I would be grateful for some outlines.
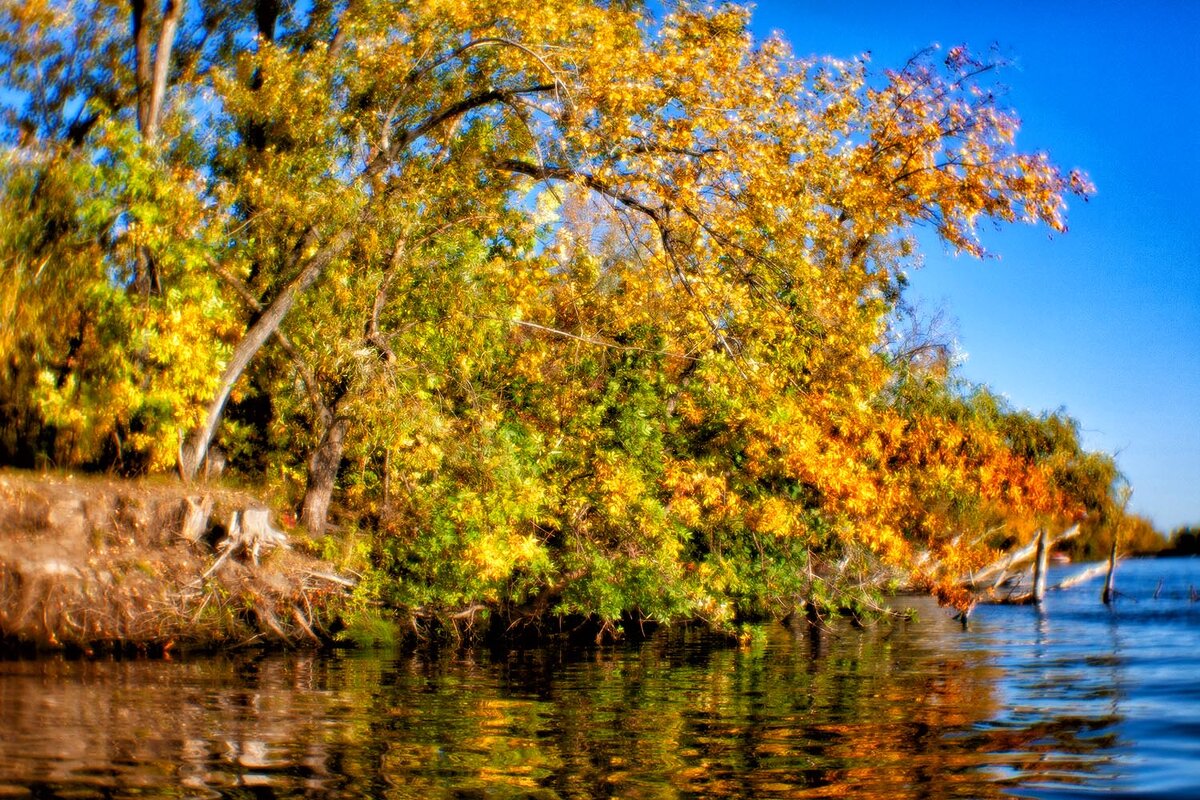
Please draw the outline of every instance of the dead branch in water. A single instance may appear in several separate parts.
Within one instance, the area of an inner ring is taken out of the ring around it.
[[[1037,553],[1040,537],[1035,537],[1030,543],[1008,554],[980,569],[959,578],[956,583],[970,589],[978,589],[991,578],[1009,571],[1014,567],[1034,559]],[[1080,529],[1078,523],[1058,535],[1050,538],[1048,545],[1048,549],[1077,535]]]
[[[1088,568],[1060,582],[1051,588],[1053,591],[1061,591],[1086,582],[1100,575],[1105,573],[1108,568],[1107,561]]]

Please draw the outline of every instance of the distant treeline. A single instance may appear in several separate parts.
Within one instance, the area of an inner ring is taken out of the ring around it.
[[[1183,526],[1172,531],[1166,547],[1159,551],[1159,555],[1170,556],[1183,556],[1200,555],[1200,528],[1189,526]]]

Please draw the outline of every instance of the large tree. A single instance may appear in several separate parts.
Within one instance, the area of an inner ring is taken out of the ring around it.
[[[238,425],[270,430],[275,449],[303,448],[304,522],[320,532],[347,452],[368,472],[411,478],[458,463],[460,482],[407,487],[410,513],[438,530],[491,530],[476,551],[499,581],[515,577],[487,560],[507,547],[544,571],[531,585],[563,593],[567,575],[603,594],[605,563],[626,552],[630,587],[660,568],[679,578],[689,563],[727,588],[750,580],[728,565],[810,556],[813,542],[788,538],[796,530],[902,562],[914,558],[914,527],[950,524],[913,511],[936,483],[894,476],[907,452],[950,427],[889,406],[899,357],[887,334],[918,225],[932,229],[948,247],[979,256],[978,223],[1025,221],[1063,229],[1064,195],[1087,192],[1087,181],[1015,146],[1016,122],[990,81],[994,67],[961,48],[919,54],[898,70],[870,73],[864,61],[795,58],[780,38],[754,39],[744,7],[672,3],[661,16],[639,3],[488,0],[417,2],[214,3],[5,2],[0,20],[0,63],[5,67],[3,351],[14,407],[57,430],[56,459],[199,474],[215,436],[250,441]],[[470,508],[471,459],[494,464],[529,494],[498,489],[489,496],[517,522],[445,516],[449,503]],[[713,595],[698,589],[675,599],[701,608]],[[984,469],[995,440],[987,439],[971,468]],[[920,469],[949,453],[935,441]],[[538,492],[566,514],[535,509]],[[942,547],[940,528],[919,546]],[[544,553],[569,543],[550,567]]]

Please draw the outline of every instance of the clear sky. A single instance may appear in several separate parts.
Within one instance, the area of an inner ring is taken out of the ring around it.
[[[944,47],[965,43],[980,54],[995,44],[1013,64],[1000,78],[1024,124],[1017,143],[1022,149],[1048,151],[1060,166],[1085,168],[1099,189],[1089,203],[1071,203],[1068,234],[1049,238],[1045,230],[1028,228],[987,231],[983,243],[1000,258],[984,262],[928,251],[925,266],[911,274],[911,297],[954,316],[968,379],[989,384],[1019,407],[1040,411],[1063,407],[1083,424],[1085,446],[1114,454],[1134,488],[1132,509],[1151,518],[1163,532],[1184,524],[1200,524],[1200,0],[1045,0],[900,2],[805,0],[770,0],[757,4],[753,24],[758,32],[782,31],[797,53],[850,57],[870,50],[873,68],[899,67],[916,50],[937,42]]]

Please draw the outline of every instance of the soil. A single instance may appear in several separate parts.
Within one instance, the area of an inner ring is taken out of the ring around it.
[[[305,536],[287,537],[272,523],[262,549],[228,536],[233,515],[264,508],[263,502],[244,492],[166,482],[132,481],[76,476],[0,472],[0,642],[8,648],[165,652],[270,643],[296,645],[326,642],[337,625],[338,612],[352,582],[336,574],[333,566],[307,553]],[[209,506],[212,513],[187,525],[189,507]]]

